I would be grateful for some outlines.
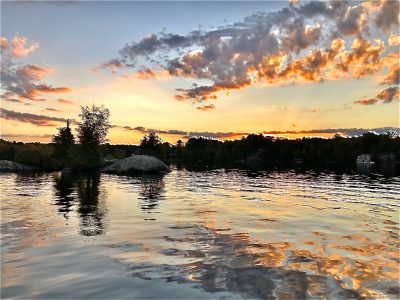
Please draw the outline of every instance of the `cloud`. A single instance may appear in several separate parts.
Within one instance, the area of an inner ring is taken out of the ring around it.
[[[43,84],[38,84],[40,85],[35,85],[35,89],[32,91],[34,95],[42,93],[67,93],[72,91],[72,89],[67,87],[52,87],[51,85]]]
[[[379,134],[385,133],[389,131],[394,131],[399,132],[400,128],[394,127],[381,127],[379,128],[373,128],[369,129],[361,128],[330,128],[322,129],[300,130],[291,130],[287,131],[275,130],[271,130],[262,132],[262,134],[269,135],[281,135],[288,136],[292,135],[298,137],[296,136],[302,135],[306,136],[308,135],[329,134],[333,134],[340,133],[346,136],[356,136],[361,135],[366,132],[375,132]],[[248,132],[220,132],[198,131],[186,131],[173,129],[165,130],[149,129],[145,127],[141,126],[134,127],[114,125],[113,127],[131,131],[135,131],[147,134],[153,131],[159,134],[176,135],[182,138],[203,137],[207,138],[220,139],[236,139],[251,134]]]
[[[220,139],[229,139],[241,137],[247,135],[248,135],[248,133],[240,132],[209,132],[205,131],[207,132],[189,132],[188,135],[184,136],[184,138],[201,137],[211,138]]]
[[[23,101],[19,100],[21,99],[11,98],[3,98],[4,101],[16,103],[23,103]]]
[[[146,134],[151,132],[155,132],[160,134],[179,135],[184,135],[188,133],[185,131],[178,130],[174,129],[168,130],[163,130],[147,128],[142,126],[133,127],[129,126],[112,125],[112,128],[117,128],[129,131],[135,131],[140,132]]]
[[[221,91],[226,93],[232,90],[242,89],[256,84],[267,85],[285,85],[302,82],[321,82],[325,80],[339,79],[351,77],[358,78],[375,74],[390,64],[384,55],[386,50],[383,41],[372,37],[372,32],[381,37],[379,30],[387,33],[398,24],[397,5],[387,1],[361,2],[350,3],[346,1],[310,1],[294,5],[292,4],[280,10],[272,12],[263,12],[247,17],[241,22],[223,26],[209,31],[196,30],[184,35],[163,32],[156,34],[152,33],[137,42],[128,43],[120,50],[120,56],[106,63],[102,66],[114,70],[126,67],[135,69],[142,78],[154,78],[157,72],[168,72],[170,76],[184,77],[194,80],[206,80],[210,83],[192,87],[179,87],[175,96],[176,100],[196,102],[218,98]],[[375,25],[378,33],[371,29]],[[387,20],[383,17],[386,13],[389,16]],[[392,65],[396,57],[391,58]],[[151,69],[151,73],[142,71]]]
[[[205,131],[203,132],[191,131],[187,131],[175,129],[163,130],[157,129],[147,128],[143,126],[138,126],[134,127],[128,126],[112,125],[112,128],[116,128],[125,130],[130,131],[134,131],[142,133],[147,134],[151,132],[155,132],[158,134],[172,135],[176,135],[183,138],[197,137],[218,138],[229,138],[240,137],[248,134],[249,133],[237,132],[209,132]]]
[[[373,98],[360,100],[359,100],[352,102],[356,104],[367,105],[372,105],[376,103],[381,100],[384,103],[389,103],[396,99],[396,98],[399,99],[400,92],[399,91],[399,87],[390,87],[383,90],[379,93]]]
[[[200,106],[202,107],[196,107],[197,110],[204,111],[215,109],[215,105],[213,104],[209,104],[211,105]]]
[[[397,65],[393,65],[390,69],[388,74],[387,75],[381,83],[382,84],[399,84],[400,80],[400,68],[398,64]]]
[[[346,11],[342,19],[340,19],[337,25],[339,31],[345,35],[352,35],[359,34],[365,31],[368,24],[367,19],[368,12],[367,12],[362,5],[347,7]]]
[[[375,20],[376,25],[380,28],[386,32],[389,32],[393,27],[398,29],[400,17],[399,15],[400,7],[400,2],[396,0],[395,1],[391,0],[385,0],[379,2],[380,6],[377,14]]]
[[[358,104],[365,105],[371,105],[375,104],[378,100],[375,98],[371,98],[369,99],[357,100],[352,103]]]
[[[27,55],[39,47],[39,43],[32,42],[29,47],[27,37],[17,36],[12,41],[10,46],[5,38],[1,39],[2,52],[1,77],[1,86],[8,94],[7,98],[23,98],[35,101],[40,94],[47,93],[63,93],[70,92],[72,88],[64,87],[54,87],[51,85],[40,81],[51,72],[55,72],[53,68],[46,68],[33,64],[22,65],[15,61],[15,58]]]
[[[137,71],[139,72],[137,72],[137,77],[140,79],[147,79],[154,78],[156,77],[156,73],[149,68],[146,69]]]
[[[63,99],[59,98],[61,99],[57,99],[57,102],[64,104],[73,104],[75,103],[71,100]]]
[[[45,108],[45,111],[59,112],[63,112],[62,111],[57,109],[51,108]]]
[[[388,44],[393,47],[398,46],[400,45],[400,35],[396,34],[391,34],[388,40]]]
[[[8,140],[13,140],[23,138],[23,139],[27,139],[28,138],[34,140],[32,141],[39,139],[50,139],[54,136],[50,134],[6,134],[2,133],[1,136],[1,138]]]
[[[8,48],[8,40],[4,37],[0,37],[0,48],[3,52],[4,51]]]
[[[26,37],[20,36],[15,36],[12,41],[11,44],[11,55],[14,57],[22,57],[27,55],[35,50],[39,47],[39,43],[35,42],[34,41],[29,43]]]
[[[127,67],[127,65],[126,64],[121,61],[123,60],[117,59],[110,59],[110,60],[104,63],[100,66],[102,68],[111,70],[112,73],[116,73],[118,69],[125,67]],[[91,70],[96,71],[97,71],[97,68],[94,68]]]
[[[390,87],[380,92],[376,97],[377,98],[381,100],[383,100],[384,103],[388,103],[395,99],[399,97],[399,87]]]
[[[183,138],[197,137],[218,138],[227,138],[238,137],[243,136],[249,133],[221,132],[200,132],[192,131],[192,132],[175,129],[163,130],[156,129],[152,129],[141,126],[134,127],[126,126],[113,125],[113,128],[119,128],[125,130],[132,131],[136,131],[145,134],[147,134],[151,132],[155,132],[159,134],[172,135],[176,135]]]
[[[288,0],[289,4],[291,5],[295,5],[301,2],[299,1],[301,0]]]
[[[359,136],[367,132],[373,132],[381,134],[391,131],[400,132],[400,127],[381,127],[379,128],[372,128],[368,129],[364,128],[337,128],[315,129],[310,130],[290,131],[264,131],[263,133],[267,135],[293,135],[306,134],[304,135],[311,134],[324,134],[329,133],[333,134],[340,133],[346,136]]]
[[[42,68],[36,65],[34,65],[28,64],[30,65],[25,65],[16,69],[16,75],[23,78],[30,78],[36,80],[40,80],[47,75],[55,71],[51,68]]]
[[[5,108],[0,108],[0,117],[4,119],[28,123],[39,126],[56,126],[56,123],[65,122],[68,120],[64,118],[53,117],[28,113],[20,112],[16,112],[11,110],[3,109]]]

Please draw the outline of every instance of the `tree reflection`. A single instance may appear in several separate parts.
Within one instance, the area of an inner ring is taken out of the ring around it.
[[[80,235],[91,236],[104,234],[106,231],[107,224],[105,220],[107,212],[107,209],[104,196],[104,191],[99,190],[100,180],[100,173],[94,173],[92,174],[87,174],[78,181],[77,186],[77,192],[79,203],[78,211],[80,219]]]
[[[164,197],[165,189],[165,185],[162,176],[144,176],[140,178],[139,192],[140,196],[139,198],[140,202],[140,206],[143,211],[150,211],[156,208],[159,204],[159,200]]]
[[[73,194],[74,186],[74,181],[73,177],[70,173],[62,172],[54,174],[54,185],[56,198],[55,199],[55,203],[58,207],[58,211],[63,215],[66,220],[70,217],[68,215],[71,210],[74,204],[74,198]]]

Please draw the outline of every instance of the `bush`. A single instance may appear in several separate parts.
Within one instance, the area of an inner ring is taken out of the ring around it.
[[[46,170],[53,170],[58,169],[62,167],[61,163],[55,159],[52,155],[53,150],[50,145],[24,145],[16,148],[15,161],[30,166]]]

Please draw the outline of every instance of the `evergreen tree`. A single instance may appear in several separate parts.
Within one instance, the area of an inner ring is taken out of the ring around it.
[[[60,158],[65,158],[67,155],[68,150],[70,146],[74,144],[75,140],[70,127],[70,122],[71,121],[67,120],[67,126],[65,127],[59,127],[58,130],[58,134],[54,136],[52,140],[54,144],[55,148],[54,149],[54,156]]]
[[[160,136],[157,135],[155,131],[153,131],[146,135],[141,139],[141,143],[140,146],[144,148],[153,148],[159,145],[163,142]]]
[[[142,153],[152,155],[159,155],[161,151],[163,141],[160,136],[157,135],[155,131],[153,131],[141,138],[140,151]]]

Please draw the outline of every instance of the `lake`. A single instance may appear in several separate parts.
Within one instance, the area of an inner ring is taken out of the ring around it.
[[[399,298],[399,233],[400,177],[386,177],[376,174],[369,175],[287,171],[257,172],[234,170],[192,171],[174,168],[172,172],[164,176],[143,176],[133,177],[99,174],[42,173],[38,174],[0,174],[1,200],[2,298],[71,299],[122,298],[191,299],[217,298],[226,299],[249,298],[278,299],[320,299]]]

